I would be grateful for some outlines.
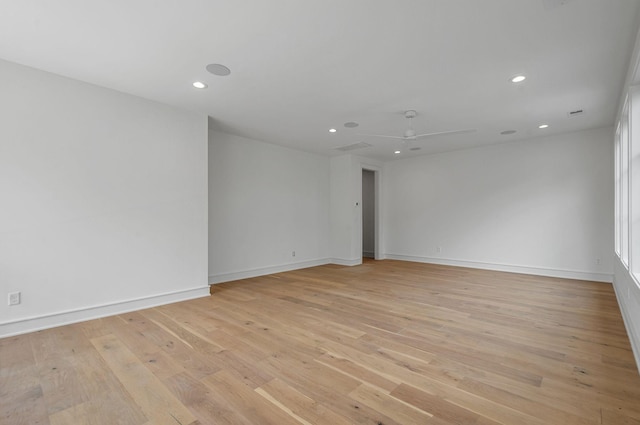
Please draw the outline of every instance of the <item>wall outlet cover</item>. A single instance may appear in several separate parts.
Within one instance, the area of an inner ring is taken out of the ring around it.
[[[8,294],[8,305],[13,306],[11,305],[16,305],[20,304],[21,300],[20,299],[20,292],[14,292]]]

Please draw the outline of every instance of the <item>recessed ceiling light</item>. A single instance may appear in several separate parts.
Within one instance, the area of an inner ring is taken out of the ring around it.
[[[396,150],[395,152],[394,150],[394,154],[396,154],[396,155],[401,153],[401,151],[400,150]]]
[[[508,135],[515,134],[516,132],[516,130],[506,130],[499,133],[502,135]]]
[[[346,122],[345,124],[344,122],[344,127],[349,128],[354,128],[359,126],[359,123],[355,122]]]
[[[204,89],[208,87],[207,84],[204,83],[199,81],[197,81],[193,83],[193,85],[194,87],[200,89]]]
[[[330,134],[331,133],[334,133],[338,131],[334,128],[333,128],[329,129]]]
[[[421,150],[421,147],[413,147],[408,150],[412,151],[416,151]]]
[[[219,76],[228,76],[231,72],[229,68],[223,65],[219,64],[210,64],[206,66],[206,70],[212,74]]]
[[[541,129],[545,129],[549,127],[549,125],[547,124],[542,124],[537,128]]]
[[[513,77],[509,80],[513,83],[518,83],[523,82],[526,78],[526,76],[522,75],[518,75]]]

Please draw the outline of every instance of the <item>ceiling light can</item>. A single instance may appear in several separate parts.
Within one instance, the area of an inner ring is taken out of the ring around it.
[[[229,68],[223,65],[219,64],[209,64],[206,66],[206,70],[212,74],[218,76],[226,76],[230,75],[231,72]]]
[[[330,128],[329,131],[330,133],[334,133],[338,131],[334,128]]]
[[[545,129],[549,127],[549,125],[547,124],[542,124],[537,127],[540,129]]]
[[[208,87],[207,84],[204,83],[199,81],[196,81],[192,83],[193,87],[200,89],[204,89]]]
[[[517,75],[512,77],[511,76],[510,81],[513,83],[518,83],[523,82],[526,78],[526,76],[522,75]]]

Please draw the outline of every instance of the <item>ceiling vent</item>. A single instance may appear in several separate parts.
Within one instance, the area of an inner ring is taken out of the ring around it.
[[[353,144],[336,148],[334,149],[345,152],[370,147],[373,145],[363,142]]]
[[[578,110],[571,111],[567,113],[568,117],[574,117],[579,116],[585,113],[583,109],[576,109]]]

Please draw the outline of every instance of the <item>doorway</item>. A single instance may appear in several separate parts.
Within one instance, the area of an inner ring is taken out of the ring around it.
[[[375,258],[376,248],[376,172],[368,169],[362,169],[362,258]]]

